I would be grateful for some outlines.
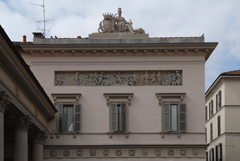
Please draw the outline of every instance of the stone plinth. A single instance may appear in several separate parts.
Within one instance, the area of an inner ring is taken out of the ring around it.
[[[141,34],[125,33],[91,33],[93,34],[89,34],[89,39],[147,39],[149,38],[149,34]]]

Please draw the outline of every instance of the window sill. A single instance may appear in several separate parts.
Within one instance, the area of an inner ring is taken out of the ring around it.
[[[132,132],[128,132],[124,131],[126,132],[107,132],[107,135],[108,133],[110,140],[113,136],[113,133],[115,135],[116,133],[116,135],[120,134],[124,134],[125,136],[125,138],[129,138],[129,134]]]

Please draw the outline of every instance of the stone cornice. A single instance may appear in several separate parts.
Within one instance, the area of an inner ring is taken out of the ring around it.
[[[205,54],[205,60],[207,60],[210,55],[213,51],[217,45],[217,43],[157,43],[153,44],[149,43],[137,43],[135,44],[30,44],[22,45],[23,50],[27,53],[32,53],[49,54],[64,54],[68,53],[75,54],[84,54],[89,53],[87,54],[93,53],[91,54],[102,53],[111,53],[113,54],[118,52],[124,53],[128,52],[133,53],[142,53],[165,54],[188,54],[191,52],[194,54]]]

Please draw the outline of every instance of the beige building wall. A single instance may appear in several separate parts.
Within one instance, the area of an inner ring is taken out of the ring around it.
[[[239,102],[240,94],[239,90],[240,88],[240,80],[238,76],[233,76],[230,74],[228,75],[224,73],[220,75],[209,89],[206,94],[206,100],[205,107],[207,106],[208,119],[206,122],[205,126],[207,129],[207,142],[209,145],[207,151],[209,155],[211,149],[214,149],[214,157],[216,160],[216,146],[222,143],[222,157],[223,161],[234,160],[238,160],[240,148],[239,144],[240,128],[238,122],[240,122],[240,116],[239,118],[240,110],[240,100]],[[216,96],[220,90],[221,92],[222,96],[222,105],[219,111],[216,111]],[[209,119],[209,102],[213,99],[213,116]],[[218,122],[217,117],[220,116],[221,120],[221,133],[219,137],[217,133],[218,129]],[[213,124],[213,141],[210,140],[210,125]]]

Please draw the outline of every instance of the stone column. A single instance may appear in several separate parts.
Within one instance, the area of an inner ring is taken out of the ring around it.
[[[30,116],[26,115],[28,116],[23,116],[17,117],[14,119],[15,127],[16,125],[15,133],[15,137],[14,154],[14,161],[27,161],[28,159],[28,130],[30,126],[32,123]]]
[[[33,161],[43,161],[43,146],[45,141],[47,137],[47,136],[46,132],[42,131],[40,132],[36,132],[32,134],[33,144],[33,152],[32,157]]]
[[[0,161],[4,161],[4,117],[5,109],[6,109],[8,104],[10,103],[10,99],[4,92],[0,92]]]

